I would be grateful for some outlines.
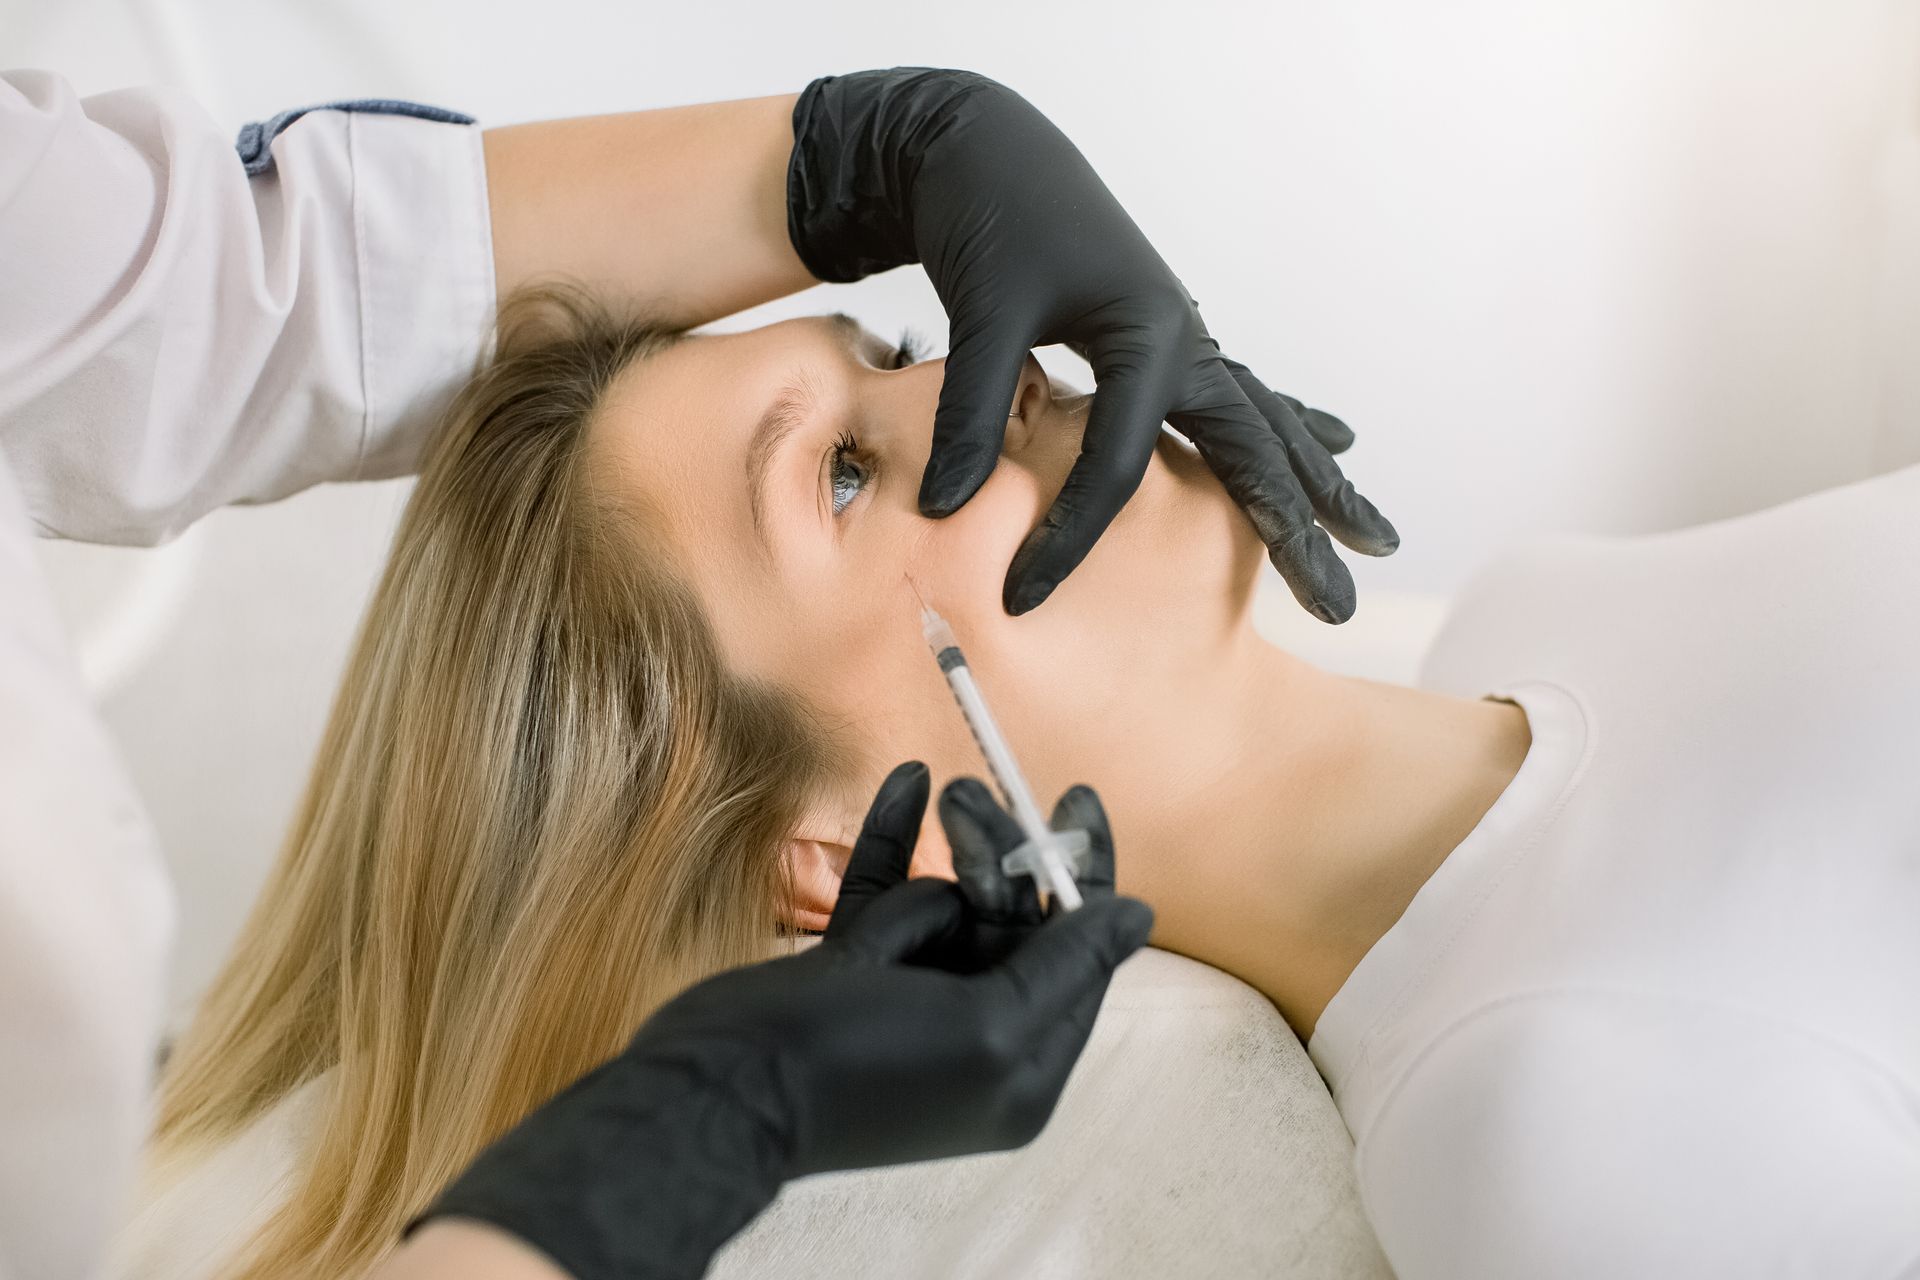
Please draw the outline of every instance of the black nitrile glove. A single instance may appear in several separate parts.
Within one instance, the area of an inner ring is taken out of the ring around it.
[[[1065,342],[1089,361],[1098,383],[1079,458],[1052,507],[1015,556],[1003,589],[1003,607],[1015,615],[1035,607],[1076,567],[1140,483],[1164,420],[1188,437],[1247,514],[1300,603],[1325,621],[1343,622],[1354,612],[1353,580],[1315,519],[1356,552],[1385,556],[1399,545],[1394,527],[1347,482],[1331,456],[1351,444],[1352,434],[1338,419],[1271,391],[1212,342],[1191,296],[1069,140],[1021,96],[990,79],[961,71],[898,68],[817,79],[798,98],[788,182],[788,233],[802,262],[822,281],[847,282],[900,265],[922,263],[950,317],[950,352],[919,504],[928,516],[947,515],[967,501],[994,469],[1024,358],[1032,347]]]
[[[1082,787],[1070,793],[1058,815],[1096,833],[1086,906],[1042,921],[1028,887],[1009,886],[998,861],[1022,836],[977,783],[962,802],[951,787],[941,802],[962,883],[905,877],[928,797],[928,771],[916,762],[896,769],[882,786],[851,856],[833,917],[821,943],[808,951],[719,974],[681,993],[646,1022],[626,1050],[550,1101],[478,1158],[422,1218],[463,1217],[492,1223],[538,1248],[578,1280],[679,1280],[704,1274],[712,1254],[771,1201],[783,1181],[803,1174],[1013,1148],[1031,1140],[1045,1124],[1090,1031],[1114,968],[1146,942],[1153,916],[1144,904],[1112,894],[1112,848],[1096,798]]]

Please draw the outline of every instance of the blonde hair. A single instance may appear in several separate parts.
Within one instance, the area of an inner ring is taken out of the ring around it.
[[[811,787],[832,772],[834,752],[795,700],[728,674],[692,596],[647,555],[643,522],[596,481],[587,441],[609,386],[625,368],[676,340],[636,318],[609,313],[577,288],[548,285],[519,294],[501,309],[495,358],[459,394],[428,457],[357,640],[303,799],[275,871],[164,1076],[154,1148],[156,1176],[239,1132],[303,1083],[330,1072],[290,1196],[237,1258],[237,1277],[356,1276],[482,1147],[574,1078],[618,1050],[653,1007],[699,977],[775,951],[777,907],[788,887],[780,850]]]

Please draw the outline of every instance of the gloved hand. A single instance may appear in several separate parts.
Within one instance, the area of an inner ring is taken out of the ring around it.
[[[965,503],[991,473],[1001,450],[1006,417],[1026,355],[1035,346],[1066,342],[1088,360],[1098,381],[1080,456],[1049,512],[1016,554],[1003,588],[1003,606],[1014,615],[1035,607],[1074,569],[1139,485],[1164,419],[1188,437],[1251,520],[1299,602],[1327,622],[1345,622],[1354,609],[1353,580],[1318,523],[1355,551],[1385,556],[1399,545],[1394,527],[1346,481],[1332,457],[1353,440],[1345,423],[1266,388],[1246,367],[1224,356],[1203,325],[1196,303],[1071,142],[1022,97],[990,79],[961,71],[898,68],[817,79],[798,98],[788,182],[789,235],[800,259],[819,280],[845,282],[907,263],[922,263],[950,318],[950,352],[920,499],[922,513],[942,517]]]
[[[1011,1148],[1032,1140],[1048,1119],[1090,1030],[1115,966],[1143,945],[1153,923],[1150,908],[1112,893],[1112,852],[1097,799],[1083,788],[1070,792],[1060,813],[1095,836],[1084,908],[1043,920],[1030,888],[1008,884],[998,861],[1021,837],[978,784],[950,786],[941,803],[961,882],[904,878],[928,797],[928,771],[916,762],[896,769],[881,787],[850,859],[830,928],[810,951],[726,972],[699,983],[659,1009],[623,1052],[553,1099],[480,1156],[420,1220],[459,1216],[489,1222],[527,1241],[579,1280],[700,1276],[716,1250],[770,1202],[783,1180],[809,1173]]]

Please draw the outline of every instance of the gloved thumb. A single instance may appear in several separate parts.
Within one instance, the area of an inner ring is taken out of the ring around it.
[[[934,425],[932,443],[919,494],[919,510],[927,517],[945,517],[966,503],[992,473],[1000,457],[1009,412],[1031,347],[1028,332],[1000,317],[975,326],[956,313]]]
[[[1015,819],[999,806],[980,779],[963,777],[952,780],[943,790],[938,803],[939,817],[948,839],[955,877],[981,917],[997,922],[1037,923],[1041,918],[1037,893],[1030,877],[1009,878],[1002,865],[1002,856],[1025,839]]]
[[[1097,792],[1083,784],[1077,784],[1064,793],[1056,804],[1049,825],[1055,831],[1079,830],[1086,832],[1090,844],[1086,866],[1073,877],[1085,898],[1110,897],[1115,892],[1115,857],[1109,821]]]

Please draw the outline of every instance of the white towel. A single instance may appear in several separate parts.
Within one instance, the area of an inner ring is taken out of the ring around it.
[[[1391,1276],[1359,1206],[1347,1130],[1304,1050],[1272,1005],[1257,991],[1221,971],[1168,952],[1146,948],[1118,969],[1089,1042],[1044,1133],[1021,1151],[800,1179],[720,1253],[709,1274],[715,1280],[854,1278],[1101,1280],[1244,1277],[1368,1280]],[[319,1080],[294,1092],[252,1128],[145,1204],[120,1241],[111,1276],[142,1280],[203,1280],[258,1228],[284,1195],[304,1143]]]
[[[710,1280],[753,1280],[909,1276],[931,1280],[1146,1278],[1285,1277],[1342,1280],[1391,1276],[1359,1206],[1347,1130],[1301,1044],[1271,1004],[1254,989],[1217,969],[1165,951],[1146,948],[1119,968],[1082,1058],[1046,1131],[1021,1151],[806,1178],[794,1183],[716,1258]]]

